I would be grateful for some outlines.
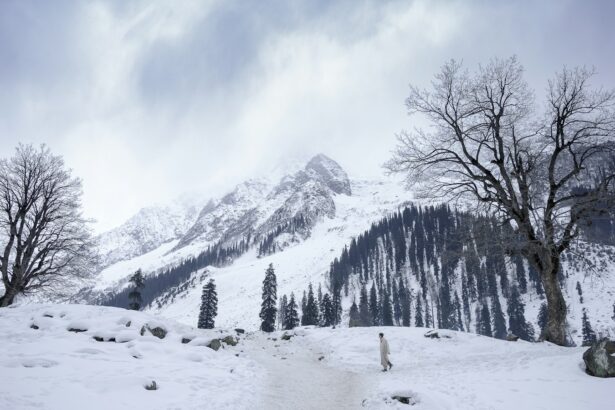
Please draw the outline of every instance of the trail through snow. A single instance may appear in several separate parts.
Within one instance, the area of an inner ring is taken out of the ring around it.
[[[361,403],[368,385],[363,376],[358,373],[351,371],[329,366],[325,360],[325,353],[321,347],[306,338],[295,336],[292,343],[274,337],[267,337],[260,334],[249,334],[246,339],[244,352],[253,360],[260,364],[266,373],[266,378],[261,405],[257,408],[268,409],[301,409],[354,409],[361,408]]]

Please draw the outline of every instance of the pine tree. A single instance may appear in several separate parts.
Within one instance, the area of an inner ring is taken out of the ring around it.
[[[436,327],[435,326],[433,319],[432,308],[434,306],[430,306],[430,303],[429,303],[427,298],[425,297],[424,301],[425,307],[424,311],[425,315],[425,327],[432,328]],[[433,301],[432,300],[431,305],[433,305]]]
[[[462,282],[462,297],[463,311],[465,322],[465,327],[470,331],[471,314],[470,301],[470,297],[467,282],[467,277],[465,281]]]
[[[301,308],[302,316],[306,310],[307,302],[307,294],[305,290],[304,289],[301,303]]]
[[[509,319],[509,331],[520,338],[527,341],[532,341],[534,337],[534,331],[531,325],[525,320],[525,306],[521,300],[519,292],[516,286],[513,286],[509,297],[507,311]]]
[[[204,284],[201,299],[201,304],[197,327],[203,329],[212,329],[215,325],[215,318],[217,315],[217,301],[218,303],[216,287],[213,279],[210,279],[207,284]]]
[[[453,305],[456,316],[456,322],[454,327],[453,330],[464,331],[464,327],[461,310],[461,305],[459,297],[457,292],[455,292],[454,302]]]
[[[613,314],[612,319],[615,320],[615,301],[613,304]]]
[[[589,346],[596,342],[596,335],[591,326],[587,313],[586,309],[584,307],[583,311],[582,322],[582,329],[583,339],[582,346]]]
[[[129,281],[132,285],[132,289],[128,295],[130,301],[129,305],[129,309],[134,310],[139,310],[141,306],[142,300],[141,291],[145,286],[144,277],[140,268],[130,277]]]
[[[425,325],[423,319],[422,302],[422,296],[419,294],[416,299],[415,323],[416,328],[417,327],[424,327]]]
[[[537,319],[537,323],[540,329],[540,333],[542,337],[542,335],[546,327],[548,319],[548,315],[547,304],[543,302],[540,307]]]
[[[380,323],[380,314],[375,283],[372,283],[372,286],[370,290],[370,294],[369,305],[372,322],[371,325],[374,326],[378,326]]]
[[[310,283],[308,288],[308,292],[307,297],[305,310],[303,312],[301,323],[304,326],[314,326],[319,324],[319,311],[317,301],[314,295],[312,284]]]
[[[493,337],[500,339],[505,339],[507,335],[507,328],[500,301],[497,295],[492,299],[491,310],[491,316],[493,323]]]
[[[278,318],[277,322],[280,327],[284,327],[285,320],[287,313],[288,300],[286,295],[283,295],[280,299],[278,311]]]
[[[391,301],[388,292],[384,289],[382,298],[381,309],[382,325],[387,326],[393,326],[393,314],[392,310]]]
[[[333,322],[332,323],[333,326],[340,324],[342,319],[342,315],[343,311],[340,290],[338,287],[338,289],[334,289],[332,299]]]
[[[577,281],[576,285],[576,289],[578,293],[579,297],[580,303],[583,304],[583,295],[581,285],[579,281]]]
[[[349,327],[355,327],[362,326],[361,319],[358,306],[357,305],[355,300],[353,298],[353,302],[350,308],[349,315]]]
[[[398,291],[401,308],[401,326],[409,327],[411,323],[411,306],[410,295],[408,291],[405,287],[402,281],[400,279],[400,283]]]
[[[326,293],[322,296],[321,311],[321,326],[328,327],[333,325],[334,319],[334,315],[332,303],[330,295]]]
[[[478,334],[491,337],[493,333],[492,331],[490,314],[488,304],[483,301],[477,308],[477,332]]]
[[[393,310],[393,321],[395,325],[401,325],[402,319],[402,305],[397,285],[396,286],[396,281],[393,281],[392,286]],[[400,282],[400,286],[404,286]]]
[[[275,324],[277,312],[277,287],[276,278],[273,266],[273,264],[270,264],[266,271],[263,283],[262,302],[260,315],[261,321],[261,330],[267,332],[273,332],[275,329]]]
[[[369,307],[368,297],[366,287],[363,283],[360,293],[359,306],[360,326],[372,326],[373,321]]]
[[[295,299],[294,293],[291,293],[290,298],[287,305],[286,312],[283,325],[284,330],[291,330],[299,325],[299,317],[297,309],[297,305]]]

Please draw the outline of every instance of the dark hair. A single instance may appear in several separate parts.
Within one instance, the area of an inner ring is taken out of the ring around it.
[[[379,336],[382,337],[385,335],[383,333],[379,333]]]

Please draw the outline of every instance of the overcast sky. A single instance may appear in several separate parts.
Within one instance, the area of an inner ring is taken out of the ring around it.
[[[49,144],[83,180],[85,213],[96,220],[97,231],[117,226],[142,206],[171,199],[187,191],[207,196],[218,196],[247,177],[260,174],[288,158],[304,158],[322,152],[337,160],[353,176],[376,176],[394,145],[396,132],[414,127],[403,106],[410,82],[425,86],[446,59],[461,59],[470,68],[493,57],[517,55],[526,69],[527,79],[540,96],[549,77],[562,66],[587,65],[597,68],[596,84],[615,87],[615,1],[381,1],[283,1],[42,1],[0,0],[0,157],[9,156],[18,142]]]

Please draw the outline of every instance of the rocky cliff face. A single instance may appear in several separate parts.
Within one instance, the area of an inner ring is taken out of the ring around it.
[[[164,206],[152,206],[144,208],[120,226],[112,230],[99,235],[95,239],[98,245],[100,255],[99,270],[115,263],[142,255],[155,249],[165,243],[183,236],[196,219],[200,206],[200,202],[196,200],[178,200],[175,204]]]
[[[178,250],[189,245],[197,245],[206,246],[221,241],[230,243],[249,238],[253,240],[287,224],[295,218],[301,218],[306,221],[306,235],[311,227],[324,217],[333,218],[335,214],[335,203],[333,199],[334,195],[351,195],[350,182],[346,173],[339,164],[324,155],[320,154],[310,160],[304,169],[283,178],[274,186],[263,180],[251,180],[239,185],[230,193],[219,200],[209,202],[201,211],[196,221],[181,238],[174,250]]]

